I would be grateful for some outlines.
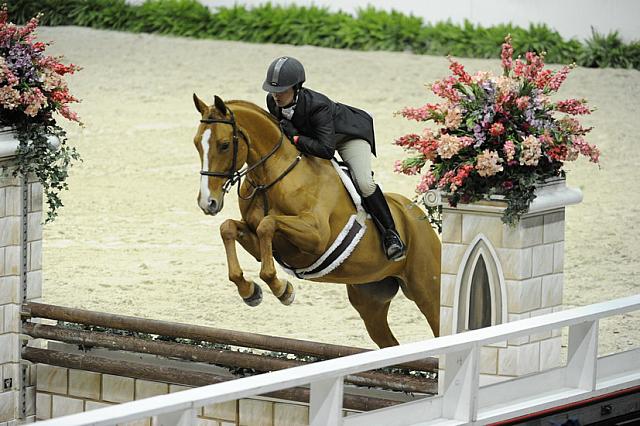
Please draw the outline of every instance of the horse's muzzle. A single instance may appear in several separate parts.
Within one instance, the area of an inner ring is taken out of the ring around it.
[[[223,207],[224,203],[224,198],[219,199],[221,200],[209,199],[204,203],[199,203],[201,208],[206,215],[215,215],[221,211]]]

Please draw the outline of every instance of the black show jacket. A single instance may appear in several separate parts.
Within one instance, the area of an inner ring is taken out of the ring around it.
[[[300,151],[307,154],[327,159],[333,158],[337,144],[352,139],[364,139],[370,144],[372,152],[375,156],[375,141],[372,117],[364,111],[347,105],[334,102],[321,93],[302,87],[299,92],[294,113],[291,120],[293,125],[298,129],[299,135],[297,146]],[[267,94],[267,105],[270,113],[280,120],[284,118],[281,111],[270,94]]]

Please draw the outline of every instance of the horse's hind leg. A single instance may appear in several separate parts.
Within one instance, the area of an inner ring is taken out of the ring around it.
[[[379,282],[365,284],[347,285],[347,290],[349,299],[353,307],[357,310],[364,322],[368,333],[371,338],[380,348],[398,345],[398,342],[391,331],[388,324],[387,316],[391,301],[396,294],[398,290],[399,285],[395,278],[389,277]]]
[[[252,306],[257,306],[262,300],[262,292],[259,286],[254,282],[247,281],[244,277],[237,255],[236,248],[236,240],[253,256],[259,261],[260,260],[259,249],[259,243],[257,237],[249,228],[245,222],[230,219],[223,222],[220,228],[220,232],[226,252],[228,269],[229,279],[236,284],[239,294],[247,305]]]
[[[428,235],[424,237],[428,246],[409,255],[404,270],[404,285],[402,288],[406,296],[416,304],[427,320],[434,336],[438,338],[440,330],[440,244],[434,232],[430,242],[427,239]]]

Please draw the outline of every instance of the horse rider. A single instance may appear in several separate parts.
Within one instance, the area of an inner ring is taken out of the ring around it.
[[[384,252],[389,260],[399,260],[405,256],[406,247],[396,230],[395,223],[386,200],[379,186],[374,182],[371,166],[371,154],[375,155],[375,145],[373,119],[369,114],[362,110],[330,100],[327,96],[302,86],[305,81],[305,71],[303,66],[297,59],[290,57],[279,57],[270,64],[262,87],[268,93],[266,102],[270,113],[280,120],[281,128],[299,151],[305,154],[329,160],[333,158],[336,148],[343,161],[347,163],[351,171],[367,212],[373,216],[375,223],[381,234]]]

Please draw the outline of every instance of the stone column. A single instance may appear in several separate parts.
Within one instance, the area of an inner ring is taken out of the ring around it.
[[[27,180],[21,177],[13,177],[15,149],[18,145],[12,133],[0,131],[0,168],[3,172],[0,176],[0,422],[8,422],[14,424],[35,420],[35,387],[30,384],[30,367],[21,361],[21,347],[26,340],[21,339],[21,306],[25,301],[39,299],[42,294],[42,273],[41,260],[42,238],[42,186],[32,179]]]
[[[455,209],[443,201],[441,300],[441,336],[555,312],[562,309],[565,223],[565,206],[581,202],[582,195],[579,190],[566,187],[564,180],[557,180],[540,187],[529,211],[514,228],[500,222],[506,204],[498,200],[458,205]],[[534,335],[481,348],[480,362],[481,385],[560,366],[561,333],[557,331]]]

